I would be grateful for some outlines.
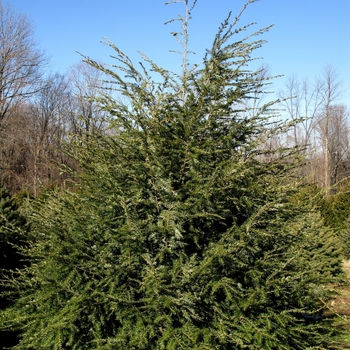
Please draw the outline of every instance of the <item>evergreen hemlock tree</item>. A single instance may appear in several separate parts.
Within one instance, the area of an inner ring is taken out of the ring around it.
[[[333,228],[337,233],[340,239],[342,246],[343,255],[345,259],[350,259],[350,202],[349,191],[350,187],[348,183],[345,183],[339,188],[337,193],[331,196],[325,197],[321,197],[322,199],[318,205],[323,216],[325,225]]]
[[[26,231],[26,220],[20,212],[18,205],[16,202],[4,188],[0,188],[0,310],[4,310],[11,305],[18,296],[16,292],[13,294],[11,289],[6,288],[6,280],[8,280],[16,269],[23,268],[24,264],[23,257],[21,253],[21,249],[25,245],[27,238],[24,234]],[[4,346],[12,346],[19,342],[17,338],[18,332],[8,331],[0,332],[0,347],[2,350]]]
[[[273,130],[269,125],[270,116],[274,116],[273,102],[258,107],[252,98],[270,81],[258,79],[260,72],[248,70],[252,52],[264,43],[260,40],[249,42],[255,35],[264,33],[267,28],[235,42],[233,38],[251,26],[235,29],[242,13],[231,23],[229,18],[223,23],[201,66],[187,67],[187,20],[182,20],[184,53],[183,74],[179,76],[159,67],[147,57],[143,58],[162,79],[156,84],[143,66],[139,72],[127,57],[111,43],[120,65],[111,70],[88,59],[89,63],[108,74],[117,91],[124,96],[122,102],[103,94],[98,98],[102,108],[110,113],[113,133],[88,137],[86,143],[77,145],[75,156],[83,169],[78,190],[74,193],[51,194],[33,215],[32,222],[36,240],[27,252],[33,262],[14,283],[22,295],[15,306],[1,315],[2,327],[22,329],[22,342],[14,349],[226,349],[332,349],[334,331],[330,319],[322,315],[331,292],[326,288],[341,273],[338,245],[331,231],[323,227],[318,215],[304,202],[296,201],[299,186],[292,177],[297,161],[292,150],[279,150],[267,162],[262,145],[269,135],[284,131],[281,124]]]
[[[8,275],[11,271],[24,267],[23,257],[21,251],[26,242],[27,237],[24,236],[27,224],[25,217],[20,212],[19,207],[15,200],[4,188],[0,188],[0,276],[2,277]],[[7,304],[0,294],[0,304],[2,309]]]

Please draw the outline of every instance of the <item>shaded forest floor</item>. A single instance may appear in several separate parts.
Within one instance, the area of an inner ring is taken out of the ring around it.
[[[341,325],[348,331],[344,338],[342,345],[344,349],[350,349],[350,260],[349,260],[344,263],[344,267],[347,277],[345,283],[337,287],[337,292],[339,293],[335,299],[331,303],[331,308],[342,317],[343,320]]]

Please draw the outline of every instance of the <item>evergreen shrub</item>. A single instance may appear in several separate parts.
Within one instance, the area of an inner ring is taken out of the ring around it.
[[[261,77],[261,70],[250,70],[254,53],[265,41],[255,38],[270,28],[265,28],[244,36],[253,25],[236,28],[243,11],[236,18],[224,20],[201,65],[188,66],[187,57],[187,20],[182,18],[184,58],[181,75],[171,73],[144,56],[144,62],[138,70],[126,55],[110,42],[117,64],[111,68],[85,58],[87,62],[108,75],[116,96],[106,93],[96,97],[101,107],[110,114],[110,132],[92,135],[78,142],[73,152],[82,169],[76,192],[50,193],[31,216],[34,240],[27,252],[32,262],[12,284],[22,294],[14,306],[1,315],[2,327],[22,329],[22,338],[16,349],[219,349],[330,349],[335,347],[336,328],[332,324],[332,318],[324,312],[331,293],[329,286],[342,271],[339,245],[331,230],[323,226],[320,216],[307,202],[294,200],[303,185],[295,176],[298,162],[295,149],[264,150],[269,137],[283,135],[288,125],[270,122],[276,118],[275,101],[258,104],[271,77]]]

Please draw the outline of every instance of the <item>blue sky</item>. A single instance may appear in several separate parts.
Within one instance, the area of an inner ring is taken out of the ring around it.
[[[169,52],[169,49],[179,49],[178,44],[169,33],[177,29],[175,25],[165,26],[164,22],[184,11],[181,4],[164,5],[164,0],[3,0],[19,11],[26,14],[34,26],[40,46],[51,58],[51,68],[54,72],[58,71],[63,74],[71,65],[80,61],[78,51],[94,59],[107,63],[114,63],[109,56],[114,51],[99,42],[105,37],[112,41],[136,63],[140,60],[137,51],[143,52],[161,66],[180,72],[181,57]],[[274,24],[273,28],[264,37],[268,42],[263,48],[256,52],[256,56],[263,56],[261,63],[268,64],[273,74],[296,75],[302,79],[307,76],[311,79],[321,74],[324,66],[329,63],[337,70],[346,90],[340,101],[350,105],[350,0],[261,0],[249,6],[240,23],[244,25],[253,21],[258,22],[256,29]],[[209,47],[220,24],[231,10],[235,16],[244,4],[246,0],[198,0],[189,28],[190,40],[190,49],[196,52],[195,60],[199,63],[204,55],[205,49]],[[276,90],[283,84],[285,77],[276,82]]]

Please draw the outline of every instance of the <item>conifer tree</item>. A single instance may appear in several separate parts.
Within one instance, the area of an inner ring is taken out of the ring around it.
[[[347,261],[350,257],[350,212],[350,206],[349,189],[350,187],[348,183],[340,185],[337,193],[327,197],[323,195],[317,206],[319,206],[326,225],[336,230],[342,244],[342,249],[344,257]]]
[[[21,253],[21,250],[26,243],[26,238],[25,233],[27,229],[27,221],[21,212],[18,204],[16,201],[16,197],[12,197],[6,190],[5,188],[0,188],[0,262],[1,276],[8,275],[10,272],[23,267],[24,265],[23,257]],[[4,305],[1,301],[1,307]]]
[[[335,281],[341,271],[339,245],[332,231],[323,226],[319,216],[306,201],[296,199],[302,184],[293,177],[298,162],[295,149],[278,149],[272,157],[265,157],[264,142],[271,136],[286,131],[283,122],[272,128],[270,121],[275,116],[274,101],[252,108],[252,100],[270,79],[261,80],[261,72],[248,69],[253,54],[265,41],[254,38],[270,29],[265,28],[241,38],[254,24],[236,28],[243,12],[253,0],[248,1],[239,15],[231,22],[231,15],[223,22],[201,65],[188,66],[187,29],[189,13],[194,9],[184,0],[187,15],[179,18],[183,29],[183,61],[181,74],[170,73],[143,55],[145,62],[138,71],[126,55],[108,41],[119,63],[112,69],[85,58],[87,62],[106,73],[123,100],[102,93],[97,99],[103,109],[111,115],[111,133],[95,134],[76,145],[74,155],[83,169],[76,191],[50,194],[34,212],[31,219],[35,239],[27,253],[32,262],[12,284],[20,290],[21,296],[15,306],[0,315],[2,327],[22,329],[22,339],[16,349],[219,349],[330,349],[335,346],[334,336],[336,331],[324,310],[331,293],[327,286]],[[158,82],[151,77],[150,71],[159,75]]]
[[[6,281],[15,271],[17,269],[23,268],[24,264],[23,257],[21,253],[21,250],[26,243],[26,236],[27,226],[25,217],[20,212],[18,204],[16,202],[16,198],[11,197],[9,193],[4,188],[0,188],[0,310],[4,310],[11,305],[18,295],[17,293],[13,293],[13,290],[6,288],[7,284]],[[18,332],[8,331],[0,332],[1,348],[15,345],[18,341],[17,336]]]

